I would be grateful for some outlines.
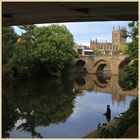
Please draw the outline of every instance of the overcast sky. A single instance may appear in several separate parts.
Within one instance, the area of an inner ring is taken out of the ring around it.
[[[90,39],[95,40],[97,38],[98,41],[101,42],[112,42],[112,29],[114,25],[115,29],[119,27],[118,26],[122,27],[125,26],[129,32],[128,21],[106,21],[104,22],[76,22],[62,23],[58,23],[57,24],[62,25],[66,25],[66,26],[70,31],[73,34],[75,43],[79,44],[88,45],[89,47]],[[47,26],[51,24],[49,24],[35,24],[38,26]],[[19,34],[22,32],[17,28],[15,28],[17,33]],[[130,41],[130,39],[127,39],[127,41]]]

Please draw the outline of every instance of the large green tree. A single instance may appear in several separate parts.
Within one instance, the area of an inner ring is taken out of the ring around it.
[[[19,38],[16,45],[16,49],[12,58],[9,63],[9,68],[7,72],[8,73],[14,77],[28,78],[35,77],[49,77],[60,76],[70,70],[73,64],[73,58],[76,54],[73,48],[74,44],[73,36],[72,35],[68,29],[64,26],[55,25],[51,25],[46,27],[39,27],[32,25],[28,25],[24,26],[19,26],[21,29],[25,31]]]
[[[52,26],[44,27],[39,27],[34,31],[35,39],[35,43],[34,47],[33,56],[35,58],[36,68],[39,71],[43,74],[56,75],[60,75],[66,71],[69,70],[73,62],[73,58],[75,54],[73,47],[74,46],[74,42],[72,34],[69,31],[65,26],[51,25]]]

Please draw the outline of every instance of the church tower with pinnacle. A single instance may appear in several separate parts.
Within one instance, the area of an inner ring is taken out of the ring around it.
[[[120,26],[117,27],[119,28],[115,30],[114,26],[113,25],[112,36],[112,45],[116,45],[119,46],[125,44],[126,44],[126,38],[123,37],[123,33],[120,29]]]
[[[117,29],[116,30],[113,26],[112,33],[112,43],[107,43],[107,41],[103,43],[104,42],[98,42],[96,37],[96,40],[92,40],[91,38],[90,42],[90,48],[94,51],[99,51],[103,54],[111,55],[116,54],[118,54],[118,50],[121,45],[126,44],[126,38],[124,38],[123,33],[123,32],[120,28],[120,27],[119,25]]]

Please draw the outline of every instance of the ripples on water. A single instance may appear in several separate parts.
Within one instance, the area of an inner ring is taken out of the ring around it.
[[[112,77],[97,75],[86,75],[84,76],[75,76],[69,79],[62,81],[60,79],[31,81],[22,83],[15,83],[3,85],[2,104],[3,111],[2,115],[3,119],[2,132],[3,137],[22,138],[36,137],[43,138],[41,137],[63,138],[61,137],[70,138],[75,138],[82,137],[86,135],[90,132],[96,129],[99,122],[103,123],[107,121],[103,114],[106,110],[106,105],[109,104],[111,108],[112,114],[112,118],[122,112],[126,110],[129,106],[131,100],[135,97],[137,92],[136,89],[129,91],[123,91],[118,83],[118,76],[112,76]]]

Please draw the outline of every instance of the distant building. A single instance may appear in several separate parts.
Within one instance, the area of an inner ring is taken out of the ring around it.
[[[103,54],[111,55],[116,54],[118,54],[118,50],[121,45],[126,44],[126,38],[123,37],[123,34],[122,29],[121,31],[119,26],[118,29],[114,30],[116,29],[113,27],[112,34],[112,43],[106,43],[108,42],[102,43],[97,41],[97,38],[94,42],[94,40],[90,40],[90,48],[94,51],[99,51]]]
[[[94,54],[93,50],[88,47],[89,46],[81,45],[77,45],[76,44],[75,49],[79,55],[85,56],[89,56]]]

